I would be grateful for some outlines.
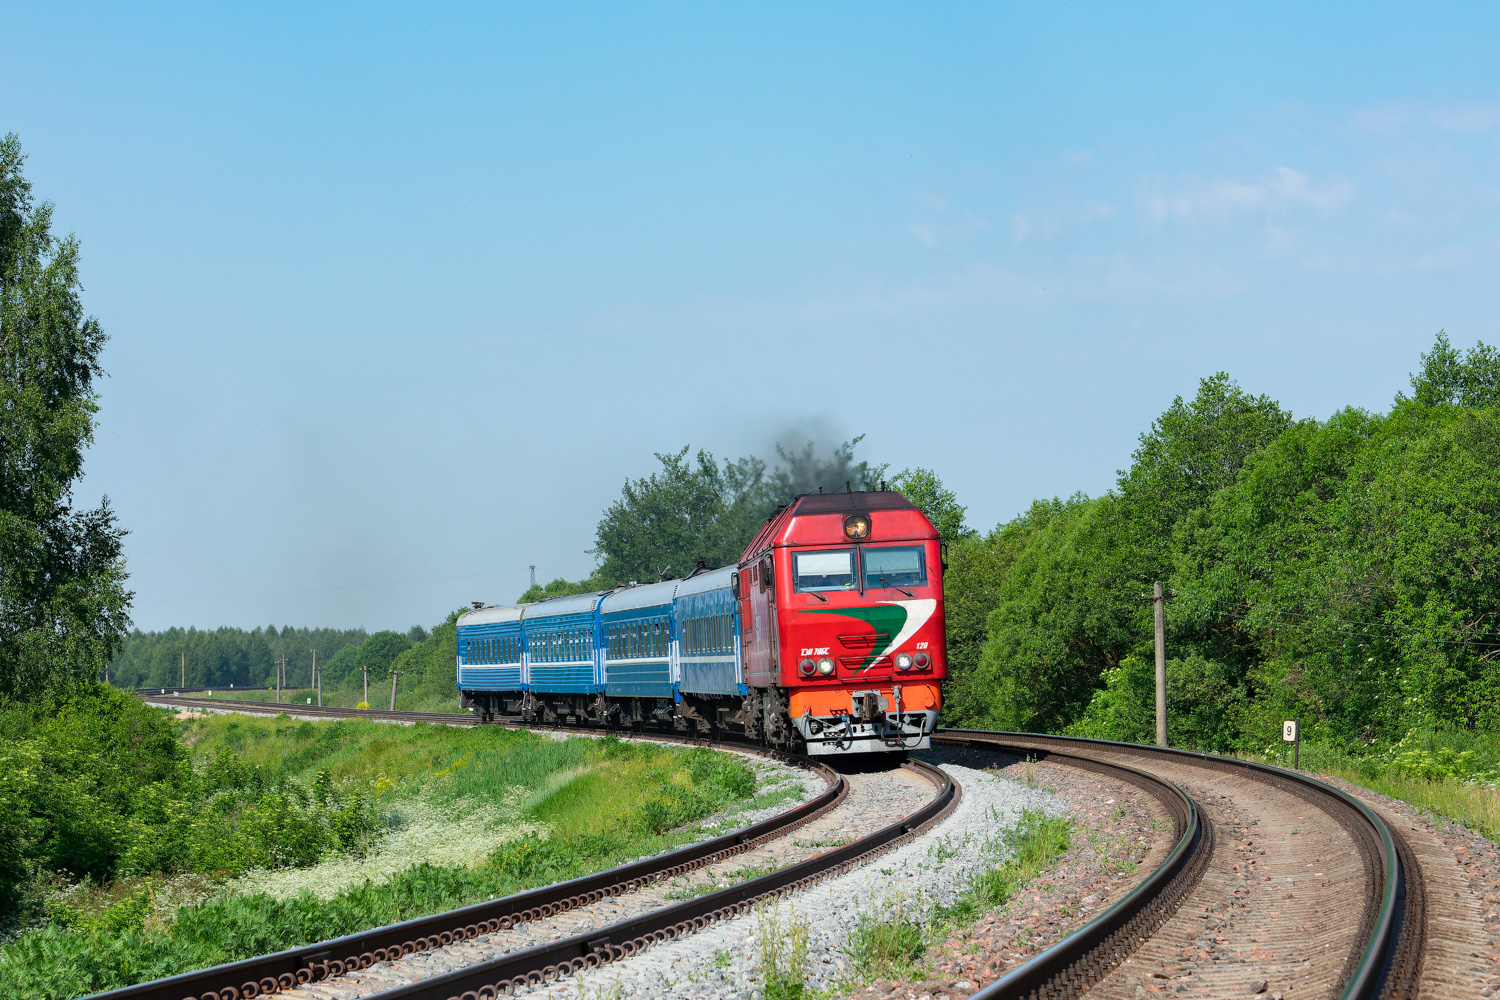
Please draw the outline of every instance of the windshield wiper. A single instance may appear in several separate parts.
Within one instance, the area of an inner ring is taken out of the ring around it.
[[[896,589],[902,593],[909,597],[915,596],[909,591],[892,583],[888,583],[882,573],[879,578],[882,587],[890,589]]]
[[[815,591],[806,591],[809,595],[817,598],[825,603],[828,603],[828,599]]]

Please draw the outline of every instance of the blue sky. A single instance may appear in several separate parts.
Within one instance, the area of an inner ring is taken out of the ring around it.
[[[587,573],[594,523],[625,477],[649,473],[656,453],[689,444],[723,455],[766,453],[781,435],[866,436],[864,456],[937,470],[987,529],[1038,497],[1107,490],[1150,419],[1217,369],[1307,417],[1350,405],[1385,410],[1441,327],[1461,346],[1495,339],[1500,240],[1500,80],[1492,69],[1497,8],[1481,5],[1259,5],[598,5],[4,5],[7,70],[0,129],[20,134],[35,190],[82,241],[87,305],[111,333],[99,431],[78,500],[109,494],[124,522],[139,627],[293,624],[406,628],[473,600],[512,600],[535,563],[543,579]]]

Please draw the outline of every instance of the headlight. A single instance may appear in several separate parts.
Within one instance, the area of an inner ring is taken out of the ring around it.
[[[925,653],[917,653],[915,659],[915,664],[918,669],[926,669],[930,663],[930,657]]]
[[[823,657],[817,661],[817,669],[820,674],[827,676],[834,674],[834,664],[831,658]]]
[[[860,514],[848,515],[844,520],[844,530],[846,537],[852,540],[865,539],[870,533],[870,521],[867,516]]]
[[[912,657],[906,653],[900,653],[895,659],[896,669],[904,671],[910,669],[913,662]]]
[[[815,672],[816,668],[814,661],[811,659],[803,659],[798,665],[799,673],[803,676],[810,676]]]

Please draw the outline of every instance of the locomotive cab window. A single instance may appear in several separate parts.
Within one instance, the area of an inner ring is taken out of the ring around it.
[[[902,546],[898,547],[866,547],[863,551],[864,588],[868,590],[901,587],[926,586],[925,550],[920,546]]]
[[[853,590],[855,585],[854,554],[852,548],[843,550],[793,553],[793,567],[794,587],[797,592],[839,590]]]

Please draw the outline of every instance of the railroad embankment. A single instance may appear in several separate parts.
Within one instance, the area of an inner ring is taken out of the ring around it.
[[[103,691],[44,717],[9,718],[0,767],[8,815],[22,819],[5,844],[23,863],[6,883],[9,927],[0,955],[0,997],[72,997],[383,925],[582,875],[733,828],[801,799],[823,783],[792,767],[714,750],[591,738],[559,738],[497,727],[397,726],[359,720],[320,721],[164,712]]]

